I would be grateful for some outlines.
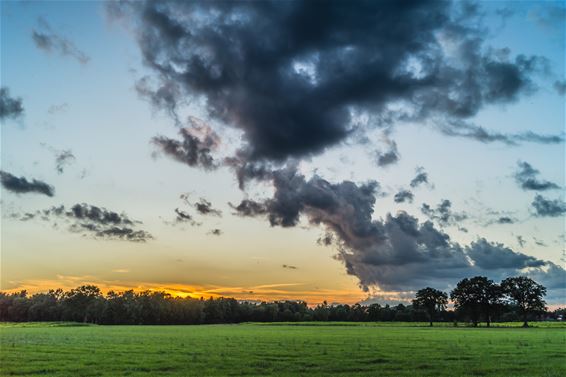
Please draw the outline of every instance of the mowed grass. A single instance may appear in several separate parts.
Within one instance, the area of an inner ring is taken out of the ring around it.
[[[404,324],[385,324],[317,323],[313,325],[302,324],[258,324],[179,326],[78,326],[55,324],[0,325],[0,372],[2,376],[163,376],[238,376],[243,375],[266,376],[331,376],[551,376],[566,376],[566,328],[558,325],[545,325],[528,329],[505,327],[498,328],[440,327],[433,328]]]

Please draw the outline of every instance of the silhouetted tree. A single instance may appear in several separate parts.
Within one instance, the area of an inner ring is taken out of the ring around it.
[[[517,277],[511,277],[502,281],[501,286],[502,290],[510,301],[515,304],[518,308],[523,320],[523,327],[528,327],[528,315],[534,313],[540,313],[546,311],[546,302],[542,299],[546,294],[546,288],[528,277],[521,276]]]
[[[481,303],[483,299],[483,281],[478,277],[470,279],[466,278],[458,282],[456,288],[451,292],[450,297],[453,302],[456,309],[467,314],[470,318],[474,326],[477,326],[480,318],[481,308]]]
[[[63,296],[62,303],[63,319],[66,320],[78,322],[90,322],[97,323],[101,313],[100,311],[103,310],[101,303],[102,296],[99,288],[93,285],[84,285],[65,293]]]
[[[492,321],[492,317],[495,311],[502,303],[503,294],[500,286],[491,280],[482,277],[483,285],[483,293],[482,297],[481,308],[486,320],[487,327],[489,327]]]
[[[382,306],[378,304],[329,305],[325,302],[313,308],[308,307],[305,301],[292,301],[260,302],[239,301],[233,298],[211,298],[207,300],[188,297],[175,297],[165,292],[148,291],[136,292],[132,290],[121,292],[110,291],[104,296],[98,287],[91,285],[84,285],[66,292],[60,289],[29,296],[26,291],[11,293],[0,292],[0,321],[72,321],[102,324],[130,324],[135,325],[164,324],[238,323],[251,321],[262,322],[293,321],[349,321],[353,322],[374,321],[432,321],[436,315],[437,320],[451,321],[455,319],[455,313],[444,310],[446,303],[446,294],[428,287],[418,292],[413,305]],[[480,314],[486,315],[487,322],[491,321],[491,314],[498,301],[497,285],[483,277],[462,280],[452,293],[458,311],[477,307],[477,314],[471,314],[476,324]],[[521,278],[506,279],[506,292],[508,299],[502,303],[500,311],[507,320],[527,319],[528,314],[544,309],[544,301],[536,301],[546,293],[543,287],[531,281],[528,285]],[[548,318],[558,318],[564,312],[547,313]]]
[[[420,307],[425,309],[428,313],[430,326],[432,327],[433,325],[434,316],[436,312],[444,310],[448,302],[448,296],[445,292],[432,288],[428,287],[418,291],[414,300],[413,301],[413,305],[418,308]]]

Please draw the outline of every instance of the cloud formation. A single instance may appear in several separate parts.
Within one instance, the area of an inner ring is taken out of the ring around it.
[[[228,204],[236,211],[235,214],[240,216],[247,217],[252,217],[266,214],[268,211],[266,207],[263,203],[259,203],[255,201],[247,199],[243,199],[238,205]]]
[[[416,176],[411,180],[410,185],[412,188],[416,188],[422,184],[427,184],[429,183],[428,178],[428,174],[424,169],[423,167],[418,167],[416,170]]]
[[[395,194],[394,199],[395,202],[397,203],[412,202],[414,197],[413,193],[411,191],[407,190],[400,190],[399,192]]]
[[[194,220],[193,216],[187,212],[182,210],[178,208],[177,207],[174,211],[176,216],[175,219],[175,223],[177,224],[182,223],[186,223],[192,226],[200,226],[201,224]]]
[[[0,120],[13,119],[20,117],[24,111],[23,103],[21,98],[15,98],[10,95],[10,90],[6,87],[0,87]]]
[[[484,143],[500,142],[512,146],[525,142],[544,144],[559,144],[564,142],[564,135],[544,135],[528,131],[520,133],[509,134],[487,130],[481,126],[468,122],[459,120],[442,123],[438,123],[437,127],[444,135],[467,138]]]
[[[466,220],[468,217],[464,212],[458,213],[452,211],[452,204],[450,200],[444,199],[438,204],[436,208],[432,208],[429,204],[423,203],[421,207],[421,212],[427,216],[432,220],[438,221],[441,226],[453,225],[457,225],[464,220]]]
[[[384,2],[362,1],[351,7],[342,1],[327,1],[322,9],[318,3],[295,1],[232,2],[218,1],[192,2],[163,1],[109,3],[110,15],[128,17],[135,26],[144,63],[153,70],[154,87],[143,82],[138,91],[149,97],[154,105],[176,115],[182,104],[200,102],[211,119],[243,131],[243,145],[239,155],[249,161],[279,161],[313,155],[342,142],[356,131],[386,125],[389,114],[404,105],[396,119],[423,123],[442,123],[444,133],[475,138],[484,141],[506,141],[504,136],[462,123],[488,105],[510,103],[534,91],[533,77],[546,69],[544,58],[534,56],[498,54],[486,44],[477,7],[440,1]],[[183,143],[191,143],[184,138],[182,143],[160,138],[156,141],[180,161],[196,147],[182,148]],[[513,141],[560,142],[562,138],[531,133],[507,136]],[[397,153],[393,150],[382,157],[382,164],[394,162]],[[190,166],[197,166],[198,157],[188,159]]]
[[[199,201],[193,204],[194,208],[202,215],[206,215],[221,216],[221,211],[217,209],[213,208],[211,202],[210,202],[203,198],[200,198]]]
[[[7,190],[13,192],[17,194],[34,193],[42,194],[53,198],[55,192],[54,187],[42,181],[34,179],[30,181],[23,177],[17,177],[8,172],[0,171],[0,180],[3,187]]]
[[[215,162],[211,152],[218,147],[220,141],[217,134],[207,125],[199,121],[194,118],[190,118],[191,127],[180,129],[179,133],[182,139],[181,141],[161,136],[157,136],[152,139],[152,143],[157,147],[160,152],[177,161],[192,167],[201,167],[207,170],[212,170],[218,167],[216,162]]]
[[[541,191],[545,191],[555,189],[560,189],[560,186],[552,182],[544,180],[539,179],[538,176],[540,172],[528,163],[521,160],[518,164],[518,169],[514,175],[516,181],[523,190]]]
[[[503,216],[501,217],[500,217],[495,221],[499,224],[511,224],[515,223],[515,219],[512,218],[507,216]]]
[[[34,29],[32,32],[32,39],[35,43],[36,47],[48,53],[54,52],[62,56],[67,56],[75,59],[81,64],[87,64],[91,58],[82,51],[70,40],[54,32],[51,27],[45,19],[39,17],[38,22],[38,29]]]
[[[322,244],[334,244],[339,252],[336,258],[342,262],[349,274],[357,277],[362,288],[367,291],[377,287],[387,290],[406,291],[429,285],[445,289],[457,279],[475,275],[484,275],[496,279],[519,274],[536,274],[541,282],[555,281],[558,277],[566,278],[566,271],[548,262],[516,252],[503,245],[479,239],[466,247],[450,240],[449,235],[436,228],[431,221],[421,223],[414,217],[404,212],[395,215],[388,214],[385,219],[373,219],[374,207],[379,186],[373,181],[360,185],[347,181],[335,185],[317,176],[307,179],[295,170],[287,168],[273,172],[273,183],[275,191],[273,197],[261,202],[245,200],[234,208],[241,216],[266,217],[272,226],[292,227],[298,225],[302,215],[312,225],[322,225],[327,233]],[[450,212],[450,206],[443,201],[437,210],[440,216]]]
[[[532,202],[532,206],[535,211],[535,215],[541,217],[558,217],[566,214],[566,203],[559,199],[547,199],[542,196],[537,194]]]
[[[106,209],[102,207],[82,203],[73,205],[71,208],[67,209],[64,205],[56,206],[40,211],[26,213],[22,215],[12,215],[12,217],[22,221],[26,221],[37,219],[49,222],[55,227],[58,227],[58,222],[61,221],[68,225],[67,229],[71,232],[90,236],[96,239],[121,240],[135,242],[145,242],[153,238],[151,234],[143,230],[136,229],[137,225],[142,223],[139,221],[132,220],[124,213],[120,214]]]
[[[339,250],[337,258],[344,263],[348,273],[357,277],[363,288],[410,289],[432,283],[442,285],[472,274],[487,274],[492,278],[525,272],[526,268],[546,273],[540,263],[500,245],[482,239],[466,247],[454,242],[430,221],[419,224],[416,218],[404,213],[376,220],[372,218],[379,185],[374,180],[361,185],[351,182],[331,183],[316,175],[308,179],[293,167],[281,168],[287,162],[315,155],[376,127],[389,127],[402,122],[436,126],[443,134],[470,138],[483,142],[501,142],[512,145],[522,142],[561,143],[564,137],[530,132],[504,134],[482,128],[469,121],[486,107],[512,103],[536,90],[533,80],[548,67],[545,59],[535,56],[501,54],[487,45],[479,11],[468,3],[431,1],[399,2],[360,1],[355,7],[341,1],[328,1],[323,8],[317,2],[229,2],[212,0],[204,2],[150,1],[109,3],[112,15],[129,17],[135,28],[144,63],[154,73],[137,89],[155,105],[172,114],[178,125],[183,106],[199,104],[213,122],[235,128],[242,132],[242,146],[232,158],[216,162],[204,140],[181,130],[182,141],[158,136],[154,142],[165,154],[190,166],[214,168],[226,163],[235,170],[241,187],[251,178],[273,183],[274,196],[262,201],[246,199],[232,207],[239,216],[265,217],[272,226],[294,227],[303,219],[312,225],[321,225]],[[448,201],[429,212],[442,224],[458,220]],[[421,168],[410,184],[412,188],[429,183],[428,174]],[[393,162],[398,155],[385,152],[382,163]],[[500,261],[487,269],[486,260]],[[565,270],[547,268],[561,275]]]
[[[223,233],[221,229],[216,228],[211,230],[207,233],[211,235],[218,236],[222,235],[222,233]]]
[[[64,150],[59,150],[45,143],[41,143],[42,146],[46,148],[54,155],[55,161],[55,168],[58,174],[62,174],[67,166],[71,165],[75,162],[76,158],[73,153],[70,149]]]
[[[63,173],[66,166],[72,164],[76,159],[74,155],[71,150],[64,150],[58,152],[55,157],[56,169],[59,174]]]
[[[398,151],[397,145],[395,141],[390,139],[389,132],[385,132],[384,137],[385,142],[388,148],[386,151],[377,153],[376,158],[377,165],[381,167],[389,166],[398,162],[400,158],[400,155]]]

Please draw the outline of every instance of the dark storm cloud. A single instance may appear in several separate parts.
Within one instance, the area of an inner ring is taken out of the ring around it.
[[[486,141],[506,141],[502,136],[494,136],[487,131],[457,126],[458,122],[472,117],[488,104],[502,104],[515,101],[522,95],[534,91],[533,76],[544,70],[544,59],[537,57],[494,53],[484,42],[485,29],[479,25],[480,12],[473,6],[458,2],[428,1],[359,1],[354,4],[342,1],[264,1],[260,2],[240,1],[142,1],[109,4],[109,14],[114,17],[129,16],[138,31],[138,39],[144,62],[155,74],[138,85],[138,92],[149,98],[153,104],[177,116],[179,106],[189,103],[203,103],[210,119],[238,128],[244,133],[242,154],[247,161],[278,161],[315,154],[342,142],[357,130],[380,125],[395,105],[402,104],[404,109],[399,119],[427,124],[439,120],[446,126],[446,131]],[[534,134],[510,135],[516,141],[548,142],[557,140]],[[165,139],[158,139],[179,161],[179,144]],[[381,163],[394,162],[396,153],[386,153]]]
[[[416,176],[411,180],[410,185],[410,186],[414,188],[417,187],[422,184],[427,184],[429,183],[428,179],[428,175],[424,169],[425,168],[419,167],[416,170]]]
[[[413,193],[411,191],[407,190],[402,190],[397,193],[396,193],[394,197],[394,201],[397,203],[412,202],[414,197]]]
[[[457,213],[452,211],[452,204],[450,200],[444,199],[438,204],[436,208],[432,208],[429,204],[423,203],[421,208],[421,212],[426,215],[432,220],[436,220],[442,226],[453,225],[457,225],[464,220],[465,220],[469,217],[464,213]]]
[[[182,128],[179,132],[182,138],[180,141],[162,136],[157,136],[152,139],[152,143],[157,147],[160,152],[177,161],[188,165],[192,167],[201,167],[207,170],[212,170],[218,167],[212,156],[211,152],[219,146],[219,139],[216,133],[209,127],[205,124],[192,118],[191,127],[187,128]]]
[[[24,110],[22,100],[21,98],[15,98],[10,95],[10,90],[6,87],[0,87],[0,120],[11,119],[17,118],[23,114]]]
[[[67,209],[64,205],[56,206],[43,210],[25,214],[11,216],[22,221],[27,221],[35,219],[46,221],[51,223],[54,227],[58,227],[60,220],[69,226],[66,228],[73,233],[81,233],[86,236],[90,236],[97,239],[120,240],[135,242],[144,242],[153,238],[151,234],[143,230],[136,229],[137,225],[142,223],[139,221],[131,220],[125,213],[120,214],[102,207],[82,203],[76,204]]]
[[[33,193],[43,194],[50,197],[54,196],[54,187],[42,181],[34,179],[30,181],[23,177],[17,177],[9,173],[4,171],[0,171],[0,178],[2,186],[7,190],[18,194]]]
[[[537,194],[535,198],[531,204],[535,211],[535,215],[541,217],[558,217],[566,214],[566,203],[559,199],[547,199]]]
[[[475,242],[472,242],[468,249],[468,255],[474,262],[475,266],[479,267],[486,270],[506,268],[513,269],[520,269],[532,267],[541,267],[546,265],[547,263],[534,257],[515,252],[501,244],[490,243],[484,239],[481,239]]]
[[[465,247],[451,240],[449,235],[438,229],[429,221],[421,223],[414,217],[404,212],[376,220],[372,218],[378,189],[377,183],[371,182],[361,185],[346,181],[338,184],[333,184],[317,176],[307,179],[292,168],[273,172],[274,196],[262,202],[244,201],[239,212],[243,215],[266,217],[273,226],[291,227],[298,225],[302,215],[311,225],[322,225],[326,232],[324,245],[332,244],[338,247],[337,259],[344,264],[348,273],[358,278],[363,289],[369,290],[373,287],[395,290],[409,290],[432,284],[445,288],[460,278],[481,274],[496,279],[500,279],[512,275],[536,272],[543,280],[556,279],[554,275],[566,273],[560,267],[552,268],[553,264],[514,251],[504,246],[481,239]],[[441,213],[449,213],[450,206],[445,204]]]
[[[514,176],[516,181],[520,186],[523,190],[544,191],[554,189],[560,189],[560,186],[552,182],[547,181],[539,179],[538,176],[540,172],[528,163],[523,161],[518,163],[518,169]]]
[[[321,236],[317,239],[317,244],[323,246],[330,246],[334,244],[335,239],[334,234],[330,232],[327,232]]]
[[[84,64],[88,63],[91,58],[78,48],[68,39],[54,32],[46,20],[40,18],[38,21],[39,28],[32,31],[32,38],[37,48],[49,53],[54,52],[62,56],[68,56],[76,59],[79,63]]]
[[[261,201],[246,200],[232,206],[239,216],[265,217],[272,226],[294,227],[303,219],[333,235],[331,243],[339,248],[337,257],[366,290],[376,286],[386,289],[415,289],[435,282],[447,286],[459,278],[483,273],[492,278],[520,273],[525,263],[520,256],[510,262],[507,250],[496,244],[463,246],[452,241],[430,221],[419,225],[417,219],[405,213],[376,220],[372,218],[379,186],[374,180],[360,185],[349,181],[331,183],[316,175],[308,179],[293,168],[279,168],[287,161],[312,156],[364,132],[367,128],[390,126],[397,120],[427,125],[442,124],[443,132],[485,141],[497,141],[510,144],[505,137],[510,137],[515,141],[560,142],[562,137],[528,133],[508,135],[494,133],[465,123],[485,107],[511,103],[535,90],[533,78],[544,71],[544,58],[497,53],[484,43],[485,29],[477,24],[480,18],[469,2],[417,1],[357,1],[260,1],[142,1],[110,4],[112,16],[129,16],[133,21],[144,62],[154,73],[141,91],[154,105],[166,109],[179,122],[180,108],[188,104],[203,104],[208,118],[242,131],[242,147],[233,159],[221,161],[235,169],[241,188],[248,179],[259,179],[273,183],[274,197]],[[172,157],[191,166],[203,166],[198,158],[186,158],[195,147],[185,147],[185,135],[181,142],[164,138],[158,144]],[[492,254],[502,254],[502,266],[494,265],[488,270],[476,265],[468,254],[480,247],[476,254],[483,266]],[[410,187],[428,183],[427,173],[419,170]],[[545,275],[543,267],[529,267]]]
[[[234,172],[238,181],[238,185],[240,189],[244,190],[248,181],[252,180],[257,180],[261,181],[271,179],[272,175],[272,171],[276,169],[274,165],[266,162],[260,162],[246,161],[245,157],[241,156],[229,157],[224,160],[224,164],[232,169]]]
[[[210,202],[203,198],[200,198],[198,202],[194,203],[194,207],[200,214],[204,215],[208,215],[221,216],[221,211],[213,208],[211,202]]]

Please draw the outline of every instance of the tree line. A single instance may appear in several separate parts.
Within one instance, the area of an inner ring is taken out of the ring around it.
[[[493,321],[512,321],[523,320],[526,327],[527,321],[566,314],[564,308],[548,314],[543,297],[547,290],[541,285],[526,277],[507,278],[498,285],[487,278],[481,276],[461,280],[450,294],[429,287],[419,290],[411,305],[401,304],[394,306],[376,304],[366,305],[329,305],[325,302],[310,308],[305,301],[251,302],[222,297],[205,299],[175,297],[165,292],[148,291],[138,292],[131,290],[120,292],[109,291],[105,296],[95,285],[84,285],[66,292],[60,289],[29,295],[24,291],[13,293],[0,293],[0,321],[22,322],[31,321],[68,321],[101,324],[205,324],[257,322],[334,321],[368,322],[373,321],[395,321],[418,322],[429,321],[431,326],[434,321],[469,322],[475,326],[483,319],[489,325]],[[454,304],[454,310],[447,310],[448,296]]]

